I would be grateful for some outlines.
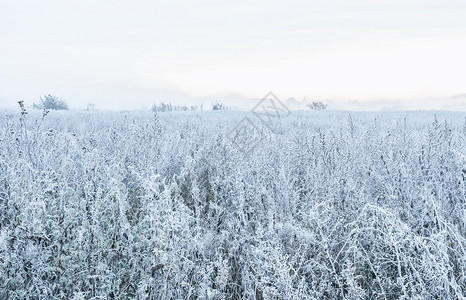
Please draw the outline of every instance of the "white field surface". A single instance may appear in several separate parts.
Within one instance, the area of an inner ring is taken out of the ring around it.
[[[0,299],[460,299],[466,296],[466,114],[457,112],[372,112],[306,111],[294,112],[266,128],[251,112],[210,111],[153,113],[149,112],[52,112],[41,121],[41,112],[30,112],[22,123],[19,110],[0,113]],[[230,134],[242,117],[247,117],[263,132],[235,139]]]

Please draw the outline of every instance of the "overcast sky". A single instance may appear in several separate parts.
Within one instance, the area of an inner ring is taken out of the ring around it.
[[[337,103],[344,100],[375,101],[390,101],[422,103],[421,99],[431,99],[426,106],[446,97],[458,102],[466,101],[466,97],[457,96],[466,93],[466,1],[397,0],[387,1],[323,1],[126,1],[0,0],[0,106],[15,105],[20,98],[30,104],[46,93],[62,96],[73,108],[83,108],[91,101],[99,108],[129,109],[149,106],[156,101],[177,102],[203,101],[208,104],[216,99],[233,98],[259,98],[271,91],[281,98],[331,99]]]

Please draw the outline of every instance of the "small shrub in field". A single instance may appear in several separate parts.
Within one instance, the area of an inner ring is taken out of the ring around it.
[[[59,110],[68,110],[69,108],[68,104],[61,98],[49,94],[40,98],[40,99],[39,103],[35,103],[33,104],[33,108],[38,109]]]

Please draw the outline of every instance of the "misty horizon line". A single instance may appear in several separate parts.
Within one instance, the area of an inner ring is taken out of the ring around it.
[[[284,98],[279,100],[291,110],[296,111],[301,111],[312,110],[307,106],[315,102],[319,102],[328,106],[324,110],[335,111],[466,111],[466,93],[452,95],[441,97],[417,98],[405,99],[378,99],[368,100],[352,99],[340,100],[303,97],[300,101],[293,97]],[[132,100],[120,99],[111,104],[112,101],[95,99],[88,101],[76,100],[59,97],[67,103],[72,111],[90,110],[88,106],[92,105],[92,110],[101,111],[140,111],[151,110],[154,105],[168,104],[178,107],[186,107],[186,110],[199,110],[210,111],[215,104],[220,103],[230,110],[243,111],[250,110],[264,98],[240,97],[241,96],[231,97],[209,97],[209,99],[204,98],[184,97],[152,101],[143,99],[137,100]],[[6,101],[0,97],[0,107],[7,109],[12,109],[18,105],[18,101],[23,101],[28,109],[35,109],[34,104],[39,103],[40,96],[37,101],[30,101],[22,99],[16,101]],[[124,104],[130,104],[132,103],[136,105],[125,106]]]
[[[119,97],[106,96],[86,97],[79,95],[62,96],[63,93],[44,93],[31,100],[32,96],[20,97],[16,100],[0,97],[0,108],[13,108],[17,106],[18,101],[24,101],[25,107],[30,108],[40,102],[42,98],[51,95],[66,102],[71,110],[89,110],[90,105],[94,110],[113,111],[134,111],[149,110],[156,105],[167,104],[182,107],[211,110],[214,105],[219,103],[232,110],[245,111],[251,110],[254,106],[270,94],[274,96],[291,110],[310,110],[308,106],[316,102],[325,104],[327,110],[340,111],[430,111],[435,110],[458,111],[466,111],[466,93],[459,93],[441,96],[420,97],[373,97],[365,99],[352,98],[342,99],[322,96],[302,97],[284,97],[277,93],[270,91],[261,97],[248,97],[235,92],[225,96],[198,97],[174,91],[166,92],[166,89],[163,94],[158,93],[136,94],[132,98],[129,94]]]

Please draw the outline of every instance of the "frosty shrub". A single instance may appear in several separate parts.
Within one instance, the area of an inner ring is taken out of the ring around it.
[[[306,105],[309,109],[314,110],[323,110],[327,108],[328,106],[328,104],[326,104],[320,101],[314,101]]]
[[[227,135],[247,113],[228,111],[171,111],[158,105],[154,112],[141,113],[54,111],[48,115],[35,111],[19,111],[0,116],[0,299],[461,299],[466,296],[466,188],[466,121],[462,113],[353,113],[322,111],[295,112],[285,119],[247,155],[243,154]]]
[[[33,108],[37,109],[58,110],[67,110],[70,108],[69,107],[65,100],[62,99],[58,97],[54,96],[50,94],[48,94],[42,97],[41,96],[39,103],[35,103],[33,104]]]

